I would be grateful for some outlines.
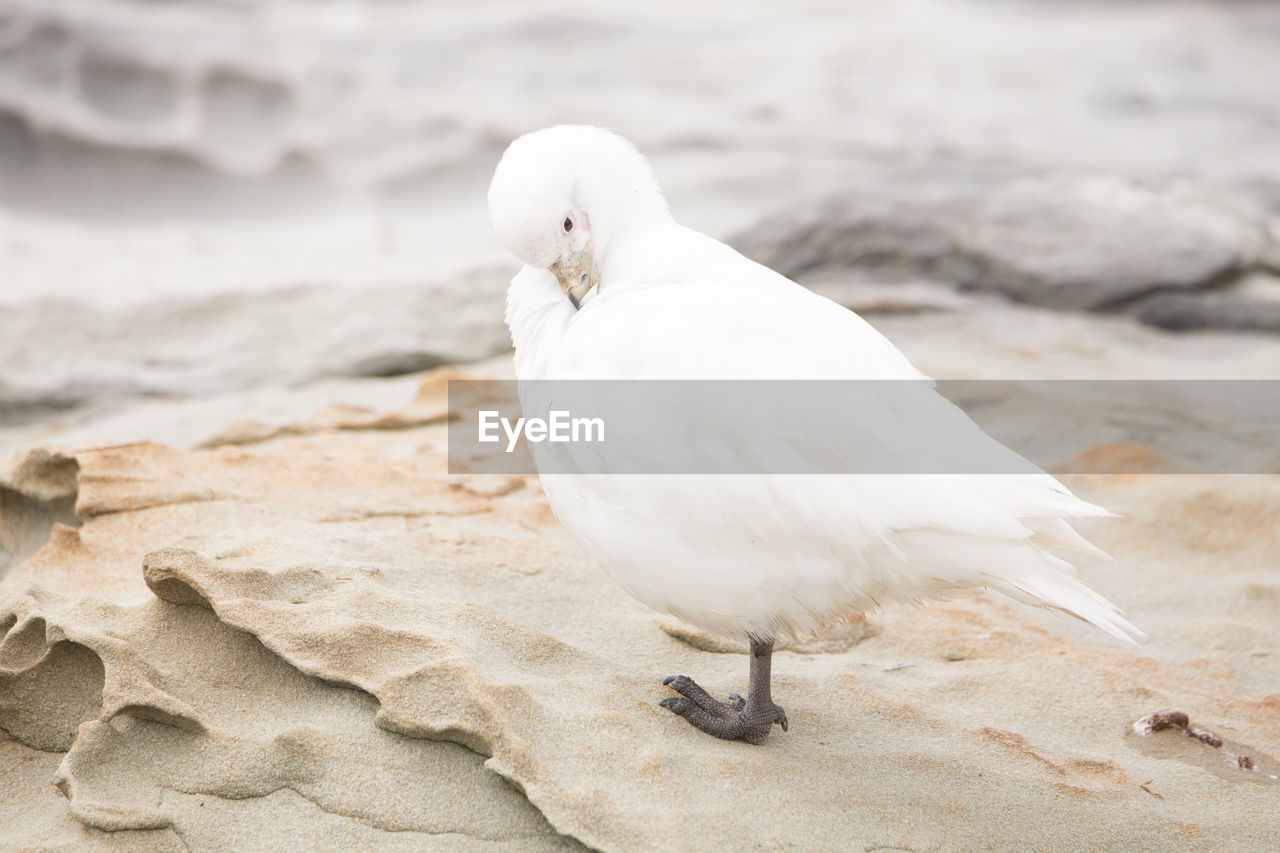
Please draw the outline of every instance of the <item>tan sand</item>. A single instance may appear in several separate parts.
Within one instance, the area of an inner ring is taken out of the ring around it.
[[[982,594],[947,604],[893,610],[776,655],[775,692],[793,724],[758,747],[706,738],[657,706],[666,673],[689,672],[718,694],[742,689],[747,661],[737,650],[652,614],[591,568],[552,517],[535,480],[453,477],[444,472],[443,378],[431,373],[411,405],[385,416],[335,409],[279,429],[241,424],[191,452],[144,443],[33,457],[8,487],[50,502],[67,487],[56,475],[74,463],[80,529],[57,523],[42,550],[10,571],[0,587],[0,724],[14,739],[0,743],[7,847],[262,849],[282,846],[429,849],[588,847],[616,850],[731,847],[769,849],[1272,849],[1280,831],[1280,651],[1280,477],[1071,476],[1072,487],[1126,515],[1090,531],[1120,562],[1085,561],[1081,574],[1153,635],[1148,646],[1129,649],[1088,628]],[[1227,742],[1220,751],[1170,729],[1141,738],[1130,729],[1135,719],[1173,705]],[[1252,772],[1235,766],[1241,752],[1255,760]]]

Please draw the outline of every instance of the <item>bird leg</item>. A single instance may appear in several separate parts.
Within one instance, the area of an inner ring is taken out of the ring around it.
[[[735,694],[730,695],[728,704],[716,700],[694,681],[684,675],[668,676],[663,683],[682,695],[664,699],[659,704],[684,718],[697,728],[718,738],[733,740],[738,739],[754,744],[761,744],[775,722],[785,731],[789,728],[784,710],[772,702],[770,685],[773,640],[763,641],[752,638],[750,642],[751,665],[748,693],[745,699]]]

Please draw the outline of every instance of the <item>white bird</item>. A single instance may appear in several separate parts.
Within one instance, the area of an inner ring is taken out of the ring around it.
[[[1047,547],[1099,554],[1066,520],[1110,513],[1076,497],[1050,476],[1036,469],[1029,475],[649,477],[563,476],[541,473],[553,512],[595,563],[644,604],[713,633],[747,638],[752,652],[748,695],[720,703],[685,675],[663,681],[678,693],[659,703],[713,736],[758,743],[787,716],[770,698],[770,664],[775,637],[805,633],[881,604],[943,598],[965,589],[988,587],[1025,602],[1065,611],[1123,639],[1142,636],[1113,606],[1075,577],[1073,567]],[[506,318],[514,342],[517,379],[926,379],[891,343],[857,315],[674,220],[647,160],[627,141],[603,128],[559,125],[527,134],[512,142],[496,169],[488,195],[490,216],[501,243],[525,265],[509,285]],[[907,406],[897,398],[832,401],[832,424],[908,458],[919,436],[952,431],[1011,455],[925,382],[924,397]],[[738,412],[727,418],[702,410],[687,430],[746,460],[756,451]],[[820,435],[811,452],[824,452]]]

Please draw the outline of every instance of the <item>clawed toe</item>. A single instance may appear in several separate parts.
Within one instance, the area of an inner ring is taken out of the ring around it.
[[[678,693],[694,706],[713,716],[723,716],[728,713],[729,707],[708,694],[704,689],[691,679],[683,675],[676,675],[665,678],[663,683]]]
[[[727,703],[716,700],[694,681],[683,674],[665,677],[663,684],[681,695],[660,700],[660,706],[684,718],[698,729],[721,739],[741,740],[754,744],[762,743],[775,723],[788,730],[788,720],[782,708],[772,702],[769,688],[773,640],[754,637],[750,638],[751,662],[750,684],[747,699],[735,693],[729,695]]]
[[[777,705],[773,705],[776,712],[774,720],[781,728],[785,733],[788,729],[788,722],[786,714],[782,707]]]
[[[664,698],[659,705],[686,719],[689,723],[709,734],[721,739],[742,740],[754,744],[760,744],[776,722],[787,730],[787,719],[781,707],[773,704],[752,707],[748,701],[738,694],[730,694],[728,703],[717,701],[694,681],[685,676],[667,676],[663,683],[682,695]]]

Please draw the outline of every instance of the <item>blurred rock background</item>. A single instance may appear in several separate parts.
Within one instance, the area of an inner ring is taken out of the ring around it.
[[[74,419],[139,395],[206,395],[250,388],[294,387],[323,376],[393,375],[505,352],[501,296],[513,266],[492,241],[483,203],[488,177],[506,142],[523,131],[558,122],[602,123],[630,137],[651,156],[678,216],[868,313],[979,310],[950,294],[955,288],[1053,308],[1123,314],[1163,328],[1280,331],[1276,212],[1280,198],[1280,8],[1268,3],[1050,3],[995,0],[735,4],[733,14],[669,1],[608,10],[578,3],[231,0],[8,0],[0,3],[0,427]]]

